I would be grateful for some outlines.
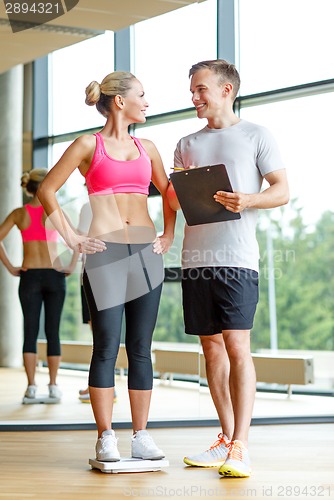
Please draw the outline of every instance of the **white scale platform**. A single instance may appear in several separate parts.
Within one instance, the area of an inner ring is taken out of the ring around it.
[[[157,460],[148,460],[132,458],[122,458],[116,462],[106,462],[98,461],[94,459],[89,459],[89,463],[93,469],[98,469],[102,472],[107,473],[125,473],[144,472],[148,472],[159,471],[163,468],[169,466],[169,461],[165,459]]]
[[[22,401],[22,404],[57,404],[61,402],[61,399],[59,398],[51,398],[47,395],[41,395],[34,398],[30,398],[24,397]]]

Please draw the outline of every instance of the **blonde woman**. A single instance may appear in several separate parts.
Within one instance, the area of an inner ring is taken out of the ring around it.
[[[128,386],[133,428],[131,447],[132,457],[146,459],[160,459],[165,455],[156,445],[146,429],[153,384],[153,373],[151,357],[151,342],[156,321],[163,279],[162,254],[169,250],[174,236],[175,212],[169,206],[166,196],[168,181],[159,153],[151,141],[137,138],[129,135],[129,125],[146,122],[145,113],[148,106],[142,85],[135,76],[127,72],[115,72],[106,76],[100,84],[94,80],[86,89],[86,105],[96,105],[97,110],[107,119],[105,125],[99,133],[79,137],[66,151],[57,164],[53,167],[40,187],[38,195],[46,211],[71,247],[87,254],[83,282],[85,292],[88,302],[93,333],[93,352],[89,375],[89,392],[98,432],[96,447],[96,459],[102,461],[118,461],[120,457],[112,424],[114,389],[114,369],[120,342],[121,329],[124,313],[126,318],[126,336],[125,341],[128,358]],[[92,221],[87,235],[80,235],[66,223],[55,194],[77,167],[85,179],[92,211]],[[162,195],[164,215],[164,234],[158,238],[148,211],[147,199],[151,180]]]
[[[76,258],[74,257],[69,268],[64,269],[56,257],[57,249],[58,232],[53,229],[45,229],[46,214],[36,195],[37,189],[47,173],[47,169],[34,169],[22,176],[21,185],[31,199],[27,204],[12,211],[0,226],[0,259],[11,274],[20,277],[19,293],[24,319],[24,333],[23,358],[28,384],[24,397],[31,399],[36,397],[37,387],[35,377],[37,358],[37,342],[42,304],[44,305],[45,317],[45,333],[47,341],[47,358],[49,373],[49,398],[61,398],[61,392],[57,384],[57,375],[61,357],[61,350],[59,336],[59,327],[66,289],[65,276],[73,271]],[[12,264],[2,241],[15,225],[21,232],[23,244],[23,261],[21,267],[16,267]]]

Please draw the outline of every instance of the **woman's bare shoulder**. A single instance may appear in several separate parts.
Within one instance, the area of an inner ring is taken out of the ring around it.
[[[145,138],[138,138],[138,139],[142,145],[146,148],[155,148],[155,147],[154,143],[150,140]]]
[[[82,148],[89,149],[90,149],[96,145],[96,139],[95,135],[91,134],[84,134],[80,136],[73,142],[73,145],[76,145]]]

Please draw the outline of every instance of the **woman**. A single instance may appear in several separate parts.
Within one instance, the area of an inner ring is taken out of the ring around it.
[[[74,141],[48,175],[40,187],[38,195],[45,209],[71,248],[87,254],[83,282],[89,307],[93,333],[93,352],[89,375],[90,398],[98,432],[96,447],[96,459],[102,461],[116,461],[120,459],[116,437],[111,425],[114,393],[114,369],[119,347],[123,311],[126,318],[126,346],[128,358],[128,388],[132,418],[133,434],[131,441],[131,457],[146,459],[161,459],[165,454],[158,448],[146,430],[153,383],[153,374],[151,358],[151,342],[156,320],[163,278],[162,254],[169,250],[174,236],[175,212],[170,209],[166,196],[168,181],[159,153],[151,141],[138,139],[129,135],[128,129],[131,124],[146,122],[145,113],[148,106],[141,83],[129,72],[115,72],[106,76],[101,84],[94,81],[86,88],[86,105],[96,105],[97,110],[107,119],[105,125],[99,133],[92,135],[83,135]],[[92,220],[87,236],[76,233],[63,216],[55,194],[77,167],[84,177],[88,190],[92,212]],[[155,228],[148,212],[147,199],[151,179],[162,195],[164,214],[164,234],[156,238]]]
[[[56,380],[61,357],[61,352],[59,334],[60,319],[66,292],[65,277],[73,271],[76,260],[74,256],[69,269],[64,269],[56,258],[58,234],[54,229],[45,229],[46,214],[36,195],[37,189],[47,173],[47,169],[34,169],[22,176],[21,185],[26,191],[27,195],[32,197],[31,201],[22,207],[16,209],[10,213],[0,227],[0,259],[8,270],[14,276],[20,276],[19,295],[24,318],[24,333],[23,356],[24,366],[28,381],[28,386],[25,392],[24,398],[32,399],[36,397],[37,387],[35,377],[37,358],[37,339],[39,331],[40,316],[42,304],[44,304],[45,320],[45,333],[47,341],[47,356],[49,375],[49,398],[58,399],[62,396]],[[2,241],[15,225],[21,232],[23,243],[23,260],[21,268],[13,266],[7,254]]]

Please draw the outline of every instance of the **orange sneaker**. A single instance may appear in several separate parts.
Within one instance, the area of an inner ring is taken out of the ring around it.
[[[225,477],[249,477],[251,474],[251,470],[249,454],[248,450],[240,440],[234,440],[229,443],[228,447],[229,449],[227,458],[224,464],[219,468],[219,474]]]

